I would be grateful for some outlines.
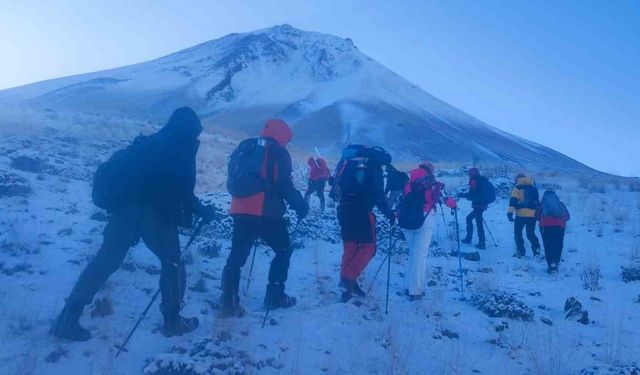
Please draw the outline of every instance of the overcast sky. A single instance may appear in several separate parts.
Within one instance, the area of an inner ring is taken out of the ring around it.
[[[146,61],[229,33],[247,31],[285,23],[301,28],[352,38],[359,49],[441,99],[496,127],[554,148],[597,169],[619,174],[640,176],[640,0],[597,1],[369,1],[142,1],[24,1],[0,0],[0,89],[61,76],[88,72]]]

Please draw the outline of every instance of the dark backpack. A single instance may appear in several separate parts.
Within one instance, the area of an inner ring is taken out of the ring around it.
[[[480,187],[480,193],[482,197],[485,204],[489,204],[493,203],[496,199],[496,191],[494,186],[485,176],[480,176],[478,179],[479,189]]]
[[[158,148],[152,137],[139,136],[134,139],[131,145],[114,153],[109,159],[98,167],[94,175],[92,189],[92,200],[97,207],[110,211],[137,201],[141,195],[147,169],[153,166],[154,153]]]
[[[549,217],[562,218],[564,217],[564,208],[559,198],[556,194],[548,194],[543,197],[542,202],[542,212],[543,216]]]
[[[423,180],[419,180],[412,183],[410,192],[402,197],[398,206],[398,224],[402,229],[411,230],[416,230],[421,228],[426,218],[426,214],[424,212],[424,206],[426,202],[425,197],[427,186]]]
[[[339,169],[336,174],[332,194],[332,198],[338,201],[346,200],[360,196],[367,191],[368,187],[366,182],[369,159],[362,157],[356,157],[342,161]]]
[[[534,209],[536,208],[539,202],[539,196],[537,188],[534,186],[527,185],[519,187],[523,192],[523,200],[520,204],[519,208],[523,208]]]
[[[251,196],[266,190],[269,184],[269,179],[262,175],[263,166],[267,152],[268,144],[266,139],[262,138],[250,138],[240,143],[230,156],[228,160],[228,166],[226,187],[232,197],[242,198]]]

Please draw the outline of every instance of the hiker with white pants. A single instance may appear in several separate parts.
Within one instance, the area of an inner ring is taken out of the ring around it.
[[[423,295],[429,249],[436,220],[436,216],[444,185],[435,179],[434,168],[431,163],[423,162],[418,168],[410,171],[410,179],[405,185],[402,198],[398,206],[398,222],[408,243],[409,251],[409,258],[406,267],[405,283],[407,288],[406,293],[411,301],[419,300]],[[445,202],[449,206],[451,199]]]

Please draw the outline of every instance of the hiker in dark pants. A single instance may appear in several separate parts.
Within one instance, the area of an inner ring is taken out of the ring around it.
[[[266,309],[287,308],[296,305],[296,298],[285,293],[285,284],[287,280],[291,253],[290,240],[287,224],[283,217],[287,209],[286,203],[296,211],[299,220],[307,215],[309,208],[301,194],[293,185],[292,174],[291,157],[285,146],[291,141],[293,134],[290,128],[282,119],[268,120],[260,135],[260,141],[264,143],[266,152],[260,155],[260,174],[268,183],[256,193],[246,196],[232,196],[230,211],[234,222],[231,251],[227,259],[222,276],[221,316],[224,318],[244,316],[244,310],[240,304],[239,291],[240,272],[250,253],[255,240],[260,237],[274,250],[275,256],[271,263],[264,304]]]
[[[103,234],[103,243],[96,256],[84,269],[70,294],[62,311],[51,328],[51,334],[60,338],[77,341],[84,341],[90,338],[90,332],[79,325],[79,320],[85,305],[89,304],[112,273],[120,267],[129,249],[142,239],[149,249],[161,260],[160,286],[162,294],[160,309],[164,317],[163,333],[167,336],[180,335],[191,331],[198,326],[198,318],[185,318],[179,315],[186,285],[186,274],[184,264],[180,261],[181,253],[178,235],[178,226],[191,226],[194,214],[209,222],[217,215],[213,206],[203,206],[193,194],[196,176],[196,155],[199,143],[197,139],[202,130],[199,118],[190,108],[184,107],[175,111],[166,126],[154,135],[138,137],[128,149],[121,151],[104,164],[117,169],[111,178],[103,178],[99,168],[94,181],[94,202],[104,202],[118,190],[118,201],[110,201],[109,218]],[[126,191],[117,188],[126,187]]]
[[[478,243],[476,244],[476,248],[481,249],[486,249],[483,212],[487,210],[488,204],[486,201],[485,196],[481,190],[481,185],[480,180],[486,178],[482,176],[477,168],[472,168],[468,170],[469,178],[469,189],[468,193],[459,195],[459,197],[470,199],[472,206],[472,211],[466,218],[466,237],[460,241],[467,244],[471,244],[474,230],[473,222],[475,219],[478,235]]]
[[[309,200],[312,194],[316,194],[320,200],[321,208],[321,212],[324,212],[325,206],[325,187],[327,182],[330,178],[331,174],[326,162],[323,158],[317,158],[309,157],[308,162],[309,168],[308,188],[304,197],[307,204],[309,204]]]
[[[533,256],[540,256],[540,246],[539,241],[535,233],[536,222],[535,213],[539,203],[539,195],[538,190],[533,180],[529,178],[524,174],[519,174],[516,178],[516,183],[512,191],[510,201],[507,217],[510,222],[514,222],[514,235],[516,246],[516,252],[514,256],[521,257],[525,255],[525,251],[524,240],[522,234],[523,230],[526,229],[526,235],[532,247]]]
[[[561,258],[563,247],[566,224],[570,217],[569,211],[554,191],[546,190],[541,201],[536,211],[536,219],[538,220],[545,250],[545,256],[548,266],[548,272],[553,273],[557,272]]]

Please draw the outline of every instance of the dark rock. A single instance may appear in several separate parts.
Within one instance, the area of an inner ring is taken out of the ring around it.
[[[582,309],[582,304],[575,297],[571,297],[566,300],[564,309],[565,315],[565,319],[571,319],[586,325],[590,323],[588,315],[588,312]]]
[[[540,319],[542,323],[546,324],[547,325],[552,326],[553,324],[553,323],[550,319],[545,317],[541,317]]]
[[[47,165],[45,160],[28,156],[19,156],[11,159],[10,164],[11,168],[27,172],[36,173],[41,173],[46,169]]]
[[[488,316],[493,317],[505,317],[516,320],[529,321],[533,321],[534,315],[534,311],[515,295],[509,293],[498,291],[490,291],[492,292],[475,294],[471,298],[472,303]]]
[[[437,282],[433,280],[430,280],[427,284],[427,286],[432,287],[436,286],[437,284]]]
[[[640,374],[640,362],[632,362],[628,364],[602,365],[598,365],[586,368],[580,371],[579,375],[636,375]]]
[[[0,198],[4,197],[8,197],[19,196],[25,197],[30,194],[32,190],[28,181],[21,177],[16,174],[6,171],[0,171]]]
[[[459,334],[456,333],[447,329],[445,329],[441,331],[442,336],[449,337],[447,338],[454,339],[459,339]]]
[[[627,283],[635,281],[640,281],[640,266],[631,266],[629,267],[621,267],[622,271],[621,273],[624,282]]]

